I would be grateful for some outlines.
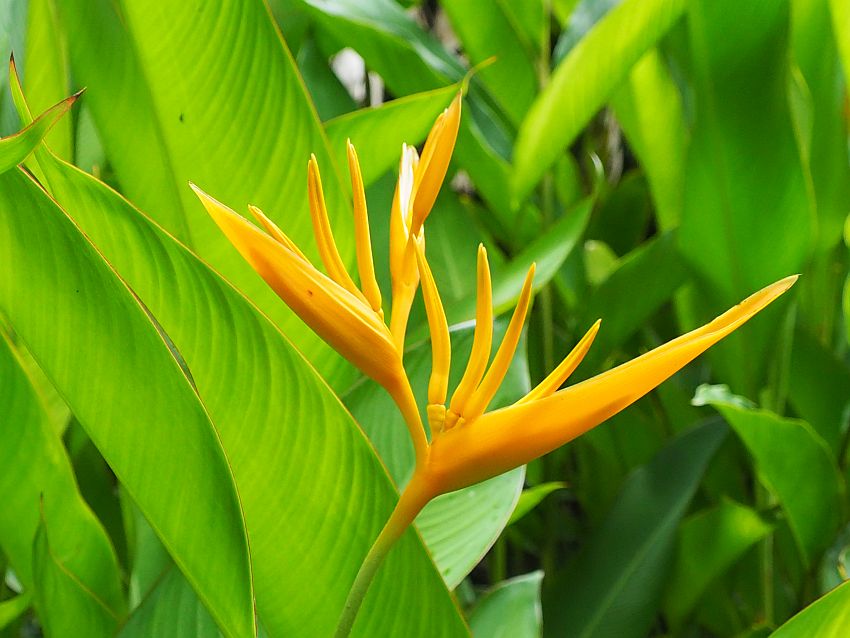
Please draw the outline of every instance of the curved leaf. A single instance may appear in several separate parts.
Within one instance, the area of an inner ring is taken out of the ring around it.
[[[33,586],[32,548],[41,515],[50,520],[52,535],[51,552],[82,586],[99,598],[114,616],[123,615],[125,607],[118,564],[109,538],[79,493],[72,468],[59,434],[51,425],[38,395],[10,344],[0,330],[0,426],[0,468],[0,493],[4,494],[4,507],[0,508],[0,546],[14,568],[17,577],[28,590]],[[40,617],[49,618],[58,611],[50,608],[39,610]]]
[[[245,527],[233,479],[216,433],[193,388],[149,316],[121,280],[56,204],[19,170],[0,175],[0,307],[55,386],[59,387],[73,412],[152,524],[177,562],[226,633],[233,636],[251,636],[254,630],[253,598]]]
[[[850,624],[850,582],[845,582],[807,607],[784,624],[770,636],[774,638],[809,638],[815,636],[819,638],[843,638],[846,634],[847,628]]]
[[[89,103],[122,187],[129,198],[183,240],[263,309],[325,374],[331,375],[340,359],[285,306],[224,237],[186,185],[190,180],[239,211],[256,204],[311,256],[316,256],[307,204],[306,164],[314,152],[321,167],[330,218],[344,262],[353,263],[354,250],[351,208],[343,190],[323,129],[293,60],[262,0],[222,0],[213,6],[204,0],[170,0],[151,4],[143,0],[70,0],[59,3],[69,36],[74,74],[89,87]]]
[[[8,171],[25,160],[28,155],[35,149],[52,127],[71,107],[80,95],[78,92],[54,105],[40,115],[30,124],[16,134],[0,139],[0,173]]]
[[[726,436],[729,429],[722,423],[710,422],[687,431],[671,441],[646,465],[633,472],[625,482],[614,505],[601,526],[590,539],[571,567],[556,582],[544,600],[545,635],[569,635],[579,638],[615,636],[623,638],[645,635],[652,623],[670,567],[677,528],[710,460]]]
[[[634,64],[660,39],[682,14],[686,4],[684,0],[625,0],[597,23],[556,68],[549,83],[531,106],[519,130],[514,151],[513,197],[518,203],[527,196],[543,175],[581,131],[624,79]]]
[[[41,152],[39,156],[53,193],[144,300],[173,341],[191,372],[193,381],[217,427],[236,478],[250,536],[255,591],[260,620],[270,636],[330,635],[360,563],[398,498],[372,447],[342,405],[300,354],[258,310],[193,255],[114,192],[90,176]],[[411,530],[393,550],[378,574],[358,618],[354,635],[369,636],[393,631],[406,636],[458,636],[466,633],[461,617],[416,534]]]
[[[494,587],[482,597],[470,614],[470,626],[475,638],[535,638],[541,635],[542,615],[540,600],[540,590],[544,572],[538,571],[501,582]]]
[[[118,623],[118,618],[108,605],[86,588],[54,553],[49,540],[45,521],[42,519],[34,539],[33,558],[35,573],[35,593],[37,605],[46,612],[39,616],[45,635],[49,638],[61,638],[72,635],[84,635],[93,638],[107,638],[113,635]]]
[[[843,490],[843,482],[828,445],[805,421],[783,418],[769,411],[752,409],[732,404],[726,399],[714,399],[708,402],[718,409],[739,436],[754,459],[760,478],[777,497],[785,512],[804,564],[811,565],[819,552],[826,548],[833,539],[839,524]]]

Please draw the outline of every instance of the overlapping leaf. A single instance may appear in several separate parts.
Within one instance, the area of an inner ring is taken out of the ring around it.
[[[64,397],[121,481],[141,507],[176,560],[228,635],[241,637],[253,634],[254,610],[245,526],[230,469],[217,435],[195,391],[143,306],[59,207],[23,172],[16,170],[0,175],[0,305],[12,326]]]

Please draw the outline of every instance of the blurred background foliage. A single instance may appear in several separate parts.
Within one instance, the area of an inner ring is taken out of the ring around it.
[[[353,239],[343,143],[350,137],[363,162],[379,281],[388,298],[387,223],[402,142],[420,145],[434,119],[463,86],[463,119],[449,176],[427,225],[429,257],[448,312],[457,362],[471,346],[476,244],[486,244],[494,267],[494,301],[501,312],[513,305],[529,262],[537,261],[536,298],[526,337],[497,401],[509,404],[549,371],[598,317],[603,329],[576,376],[586,378],[694,328],[768,283],[801,272],[795,290],[656,391],[579,440],[522,469],[433,501],[386,564],[354,630],[364,636],[754,636],[838,635],[850,615],[848,477],[850,290],[848,283],[850,4],[845,0],[270,0],[270,8],[258,0],[1,0],[0,52],[14,51],[26,99],[35,115],[84,86],[81,99],[25,165],[52,197],[16,169],[0,175],[0,527],[0,636],[249,636],[256,613],[262,635],[329,635],[356,568],[396,497],[412,469],[412,448],[391,400],[325,346],[281,304],[220,235],[186,185],[190,180],[239,211],[256,203],[314,257],[306,195],[306,163],[311,151],[319,157],[339,251],[353,264]],[[431,363],[420,302],[411,316],[405,362],[416,391],[424,394]],[[10,136],[32,120],[10,77],[0,107],[0,130]]]

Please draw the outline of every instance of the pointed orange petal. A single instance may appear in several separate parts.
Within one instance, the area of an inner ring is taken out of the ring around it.
[[[348,158],[353,194],[353,206],[355,222],[355,236],[358,267],[363,293],[373,310],[378,313],[382,313],[381,304],[381,293],[376,279],[372,253],[369,225],[364,186],[358,158],[354,147],[348,139],[347,145],[348,151]]]
[[[413,216],[411,229],[414,234],[418,232],[432,208],[444,180],[454,148],[458,132],[461,113],[461,94],[460,91],[445,113],[437,120],[425,144],[417,173],[417,179],[413,204]]]
[[[483,414],[502,382],[513,359],[520,338],[526,315],[530,305],[533,279],[536,265],[532,263],[525,280],[517,305],[499,348],[490,367],[481,383],[469,399],[460,416],[469,424],[477,419]]]
[[[248,208],[251,213],[263,226],[266,230],[273,238],[306,261],[310,261],[306,257],[300,250],[277,225],[262,212],[262,210],[255,206],[249,204]]]
[[[531,461],[559,447],[594,427],[639,399],[703,352],[736,329],[790,288],[798,277],[792,276],[766,287],[706,325],[609,371],[536,401],[515,405],[488,413],[464,427],[455,427],[433,442],[429,458],[429,471],[442,492],[451,491],[489,478]]]
[[[348,273],[336,247],[329,220],[317,160],[312,154],[308,164],[308,190],[311,216],[317,245],[323,263],[331,279],[365,302],[365,297],[356,286]]]
[[[597,320],[578,343],[553,372],[548,375],[543,381],[524,397],[517,402],[517,404],[530,402],[550,395],[560,388],[567,379],[574,371],[583,359],[593,342],[601,324],[601,320]]]
[[[489,361],[492,342],[493,327],[492,306],[492,291],[490,271],[485,247],[481,243],[478,250],[476,322],[472,348],[465,372],[452,397],[449,415],[445,426],[451,428],[458,418],[464,411],[468,400],[481,381]]]
[[[400,375],[404,375],[400,356],[386,327],[371,310],[349,292],[313,267],[304,259],[192,184],[193,189],[213,219],[239,252],[291,309],[323,339],[365,373],[386,387],[397,383]]]
[[[433,276],[422,249],[419,243],[415,243],[415,250],[422,283],[422,289],[431,336],[432,358],[432,369],[428,391],[428,405],[443,405],[446,398],[451,355],[451,348],[448,327],[444,311]]]

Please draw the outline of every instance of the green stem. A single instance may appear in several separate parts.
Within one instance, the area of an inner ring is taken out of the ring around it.
[[[420,474],[415,473],[409,484],[402,493],[390,517],[370,549],[359,570],[350,590],[341,614],[335,634],[335,638],[345,638],[349,636],[361,606],[378,569],[394,544],[403,534],[424,506],[431,498],[431,492],[427,488],[427,483]]]

